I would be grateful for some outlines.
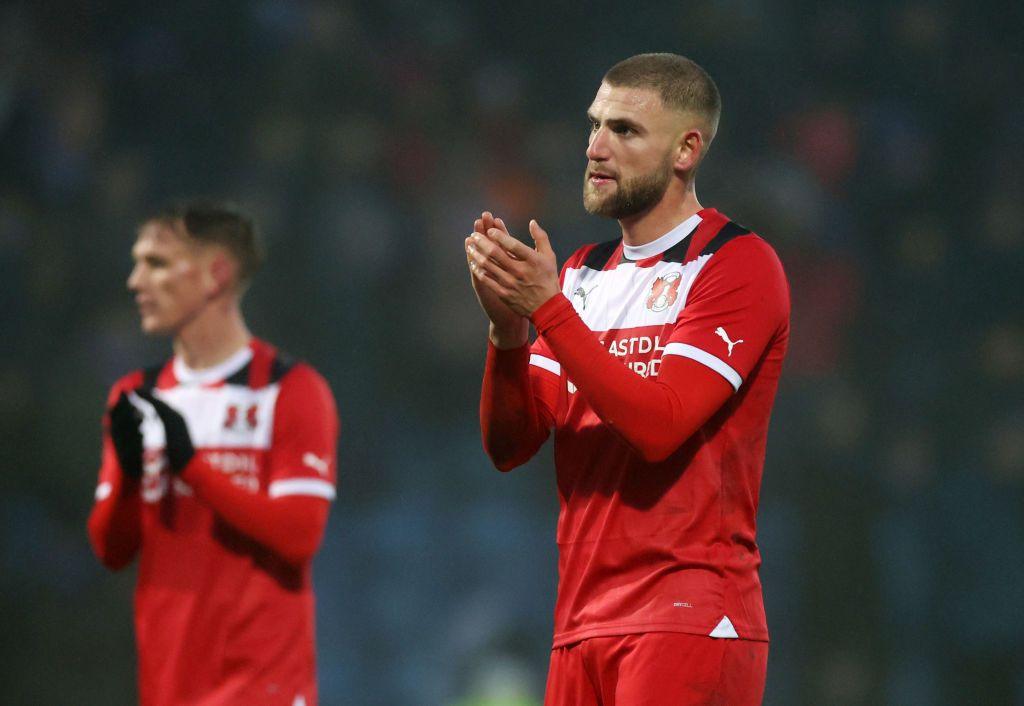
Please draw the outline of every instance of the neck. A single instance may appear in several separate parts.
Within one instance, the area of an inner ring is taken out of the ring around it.
[[[243,319],[238,300],[232,297],[229,301],[213,301],[197,316],[187,323],[174,337],[173,350],[190,369],[203,369],[216,365],[225,360],[249,343],[252,337]]]
[[[696,197],[693,181],[685,183],[673,182],[661,200],[651,208],[641,213],[619,221],[623,236],[623,242],[630,246],[640,246],[657,239],[688,218],[703,209]]]

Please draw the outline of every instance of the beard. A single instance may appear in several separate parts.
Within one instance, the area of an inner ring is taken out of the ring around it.
[[[651,208],[659,202],[666,192],[673,175],[670,156],[666,156],[661,165],[647,174],[616,182],[617,186],[614,192],[602,198],[596,187],[591,185],[587,176],[589,164],[585,173],[583,193],[584,206],[588,213],[620,220],[639,214]]]

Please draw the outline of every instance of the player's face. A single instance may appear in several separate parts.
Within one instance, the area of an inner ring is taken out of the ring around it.
[[[184,234],[163,223],[150,222],[142,227],[132,250],[134,266],[127,282],[128,288],[134,295],[141,318],[141,327],[146,334],[175,335],[204,309],[208,301],[208,258],[201,247],[189,241]]]
[[[648,89],[616,87],[603,82],[588,112],[590,132],[583,192],[584,207],[592,214],[621,219],[645,212],[662,199],[674,174],[672,148],[679,133],[678,114],[665,108],[658,93]]]

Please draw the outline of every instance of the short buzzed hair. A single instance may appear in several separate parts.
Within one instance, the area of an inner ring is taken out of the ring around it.
[[[721,96],[715,83],[703,68],[688,58],[673,53],[647,53],[630,57],[616,64],[605,74],[603,81],[613,86],[619,87],[652,89],[658,93],[664,105],[683,112],[695,113],[705,121],[709,131],[705,144],[710,144],[716,134],[722,107]]]
[[[144,223],[159,223],[175,228],[180,225],[188,237],[200,243],[221,245],[229,251],[238,263],[238,282],[243,287],[249,283],[263,261],[263,251],[254,219],[234,203],[205,199],[190,199],[172,202],[154,213]]]

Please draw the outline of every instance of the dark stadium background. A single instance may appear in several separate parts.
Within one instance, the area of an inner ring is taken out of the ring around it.
[[[1024,262],[1024,130],[1022,5],[1018,2],[736,0],[651,3],[188,0],[174,3],[3,3],[0,10],[0,416],[2,427],[0,701],[12,704],[128,704],[135,698],[130,574],[108,575],[91,556],[84,529],[98,464],[100,417],[106,388],[120,373],[165,355],[167,343],[142,339],[125,285],[136,221],[170,196],[209,194],[236,198],[259,215],[270,259],[244,307],[254,331],[315,364],[334,386],[343,421],[340,494],[316,568],[321,701],[362,706],[539,704],[546,667],[555,583],[555,491],[549,453],[509,476],[491,470],[478,441],[476,408],[486,331],[465,274],[461,242],[481,208],[495,209],[522,235],[531,216],[545,224],[562,258],[582,243],[616,236],[615,224],[585,216],[580,198],[588,105],[605,68],[634,52],[668,49],[694,57],[715,76],[726,101],[722,128],[697,184],[700,198],[763,234],[782,255],[793,289],[793,339],[773,420],[759,522],[772,644],[766,705],[1024,704]]]

